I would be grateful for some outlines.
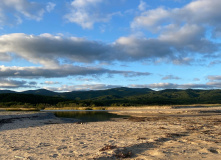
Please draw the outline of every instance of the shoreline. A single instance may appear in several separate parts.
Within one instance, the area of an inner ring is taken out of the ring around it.
[[[133,116],[129,118],[102,122],[89,122],[81,124],[74,120],[72,122],[61,119],[47,113],[25,112],[0,112],[0,120],[12,118],[10,122],[0,126],[0,160],[15,159],[15,160],[22,159],[36,160],[41,159],[47,160],[54,159],[54,160],[95,159],[99,160],[106,159],[119,159],[123,158],[130,159],[151,159],[155,160],[162,159],[178,159],[182,160],[189,159],[219,159],[221,152],[221,117],[220,108],[198,109],[200,110],[192,109],[184,113],[182,109],[176,109],[176,113],[169,109],[165,109],[164,112],[154,114],[152,110],[145,110],[141,113],[137,113],[133,110],[121,113]]]

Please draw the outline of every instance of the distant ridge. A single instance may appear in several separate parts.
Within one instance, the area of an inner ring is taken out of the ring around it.
[[[39,89],[37,90],[29,90],[21,92],[19,93],[28,94],[42,95],[47,96],[54,96],[60,94],[58,93],[44,89]]]
[[[80,91],[64,92],[58,93],[60,92],[55,92],[44,89],[30,90],[25,91],[21,92],[17,92],[8,90],[0,91],[0,95],[2,93],[11,93],[28,94],[40,95],[49,96],[53,96],[65,98],[74,100],[76,99],[80,99],[82,100],[95,98],[103,96],[116,96],[120,98],[122,98],[128,96],[132,96],[145,94],[152,91],[154,91],[148,88],[135,88],[119,87],[121,88],[117,88],[102,90],[98,90]]]
[[[84,91],[74,91],[61,94],[63,95],[61,96],[70,99],[75,99],[75,98],[84,100],[85,99],[92,99],[103,96],[117,96],[123,98],[123,97],[139,95],[146,94],[151,91],[154,91],[148,88],[135,88],[119,87],[121,88],[116,88],[104,90],[100,90]]]
[[[45,103],[52,104],[61,102],[70,103],[81,104],[85,106],[95,105],[96,106],[108,106],[113,105],[120,106],[153,105],[181,105],[186,104],[184,105],[193,104],[221,104],[221,90],[218,89],[214,90],[187,89],[186,90],[178,89],[168,89],[157,91],[152,90],[148,88],[134,88],[120,87],[122,88],[117,88],[102,90],[77,91],[67,92],[55,92],[44,89],[32,90],[21,92],[16,92],[8,90],[0,90],[0,102],[20,102],[25,103],[27,100],[30,103]]]
[[[9,90],[0,90],[0,94],[7,93],[17,93],[17,92]]]

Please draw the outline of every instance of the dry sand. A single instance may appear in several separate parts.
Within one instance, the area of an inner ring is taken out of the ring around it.
[[[45,160],[72,160],[95,159],[99,160],[118,159],[124,159],[122,158],[140,160],[144,159],[163,160],[182,160],[191,159],[198,160],[202,159],[211,160],[218,160],[221,156],[221,108],[215,108],[179,109],[160,109],[156,111],[148,109],[127,111],[122,112],[118,111],[120,113],[133,115],[133,117],[125,119],[116,119],[112,121],[100,122],[77,123],[73,120],[61,119],[55,117],[51,114],[47,113],[13,112],[0,112],[0,160],[17,160],[24,159],[36,160],[40,159]]]

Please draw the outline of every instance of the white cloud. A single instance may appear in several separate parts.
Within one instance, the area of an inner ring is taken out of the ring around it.
[[[47,12],[51,12],[53,9],[54,11],[54,9],[56,5],[57,4],[51,3],[53,2],[48,2],[48,3],[46,7]]]
[[[160,7],[160,8],[144,11],[138,16],[136,16],[131,24],[131,29],[138,29],[143,28],[158,35],[158,39],[167,43],[173,47],[178,52],[182,51],[191,52],[206,53],[210,54],[210,53],[215,51],[219,48],[206,36],[209,32],[214,38],[219,38],[221,25],[220,26],[221,12],[220,8],[221,6],[221,0],[196,0],[191,2],[185,6],[181,8],[175,8],[171,9]],[[210,31],[207,29],[210,28]]]
[[[44,84],[52,85],[55,84],[61,84],[59,82],[49,81],[45,81]]]
[[[101,90],[115,88],[120,87],[122,87],[118,85],[114,85],[98,84],[84,84],[80,85],[64,85],[60,87],[46,87],[44,88],[52,91],[57,91],[68,92],[73,91],[92,90]]]
[[[167,83],[154,83],[152,84],[139,85],[133,84],[129,85],[130,87],[137,88],[149,88],[158,90],[167,89],[209,89],[218,87],[218,83],[216,87],[215,85],[211,83],[203,84],[195,84],[191,83],[187,84],[183,84]]]
[[[142,11],[147,10],[145,9],[149,6],[145,3],[147,2],[145,2],[142,0],[141,0],[139,5],[138,8],[141,12]]]
[[[102,12],[102,7],[100,7],[100,4],[104,4],[105,1],[103,0],[73,0],[71,4],[70,11],[69,13],[64,16],[64,18],[68,20],[68,22],[75,23],[81,26],[82,28],[87,29],[92,29],[95,23],[104,22],[108,22],[112,17],[113,16],[117,14],[115,13],[111,13],[105,14],[107,13]]]
[[[161,27],[160,25],[168,19],[171,15],[168,11],[163,8],[156,8],[158,9],[150,10],[146,11],[140,14],[142,15],[135,17],[134,21],[131,23],[131,27],[134,29],[142,27],[149,29],[153,30],[151,31],[156,31],[160,29],[161,29]]]
[[[173,24],[181,25],[184,23],[188,24],[209,25],[216,27],[220,26],[219,20],[221,17],[221,13],[220,9],[221,5],[221,1],[219,0],[197,0],[188,4],[182,8],[169,9],[161,8],[150,10],[144,12],[139,16],[136,17],[131,25],[134,28],[139,27],[143,27],[147,29],[158,30],[166,29],[167,26]]]
[[[47,10],[48,12],[52,11],[55,5],[55,4],[50,2],[46,5],[47,4],[42,4],[35,2],[34,2],[27,0],[1,0],[0,3],[0,26],[11,25],[18,24],[22,23],[23,19],[24,18],[39,21],[43,18],[43,16]]]

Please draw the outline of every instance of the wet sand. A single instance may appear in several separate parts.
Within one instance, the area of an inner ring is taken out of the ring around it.
[[[170,109],[151,110],[153,109],[118,111],[119,114],[133,115],[129,118],[113,119],[112,121],[98,122],[77,123],[75,120],[61,119],[55,117],[51,114],[47,113],[17,112],[0,112],[0,160],[17,160],[21,159],[38,160],[38,159],[47,160],[53,159],[58,160],[69,160],[95,159],[99,160],[114,159],[130,159],[139,160],[144,159],[163,160],[172,159],[173,160],[200,159],[212,160],[221,158],[221,107],[214,108]]]

